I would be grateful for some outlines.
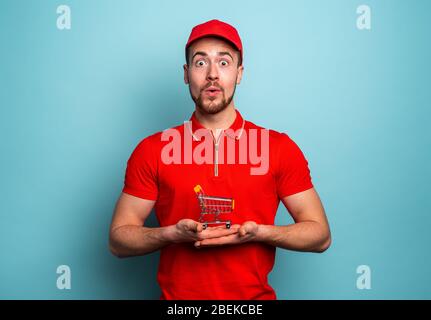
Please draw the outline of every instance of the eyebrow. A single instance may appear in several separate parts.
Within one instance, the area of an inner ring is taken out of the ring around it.
[[[197,51],[192,57],[192,62],[195,57],[195,56],[199,55],[204,56],[208,56],[208,54],[202,51]],[[220,56],[224,55],[228,55],[230,56],[232,60],[234,60],[232,56],[229,52],[225,51],[223,52],[218,52],[217,55]]]

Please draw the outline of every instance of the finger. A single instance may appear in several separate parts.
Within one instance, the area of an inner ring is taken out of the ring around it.
[[[201,223],[198,222],[197,224],[196,231],[199,233],[203,231],[203,227]]]
[[[221,229],[223,229],[226,227],[223,225],[218,225],[216,226],[206,228],[209,230]]]
[[[233,234],[235,234],[238,232],[237,229],[228,229],[225,228],[221,229],[216,229],[208,230],[208,229],[203,231],[199,234],[199,238],[203,240],[204,239],[216,238],[226,236]]]
[[[223,245],[234,244],[239,243],[238,236],[237,234],[234,234],[230,235],[216,238],[206,239],[199,241],[198,240],[197,246],[202,247],[218,246]]]
[[[207,234],[221,235],[226,234],[226,235],[236,233],[238,232],[238,228],[219,228],[215,229],[209,229],[205,230]]]
[[[206,228],[206,231],[210,232],[220,230],[236,230],[240,227],[230,226],[232,227],[228,228],[224,225],[221,226],[209,227]]]
[[[206,231],[207,230],[223,230],[234,229],[238,229],[239,227],[239,225],[234,225],[229,228],[228,228],[224,225],[218,225],[220,226],[211,227],[207,227]]]

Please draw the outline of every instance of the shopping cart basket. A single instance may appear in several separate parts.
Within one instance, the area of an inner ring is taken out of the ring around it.
[[[203,228],[206,229],[208,225],[214,225],[225,224],[226,228],[230,228],[231,224],[230,220],[219,220],[219,214],[232,213],[234,208],[234,199],[230,198],[210,196],[206,195],[200,185],[195,185],[194,190],[197,196],[200,208],[200,215],[199,222],[203,223]],[[211,220],[206,220],[205,217],[207,215],[212,215],[213,219]]]

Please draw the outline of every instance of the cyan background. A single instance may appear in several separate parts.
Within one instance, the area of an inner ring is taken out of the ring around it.
[[[332,228],[333,245],[325,254],[298,253],[279,250],[270,280],[280,299],[431,299],[431,248],[431,202],[428,188],[430,177],[430,144],[431,1],[373,1],[369,0],[287,1],[118,1],[108,0],[23,1],[1,0],[0,5],[0,197],[0,299],[158,299],[160,293],[155,279],[159,254],[120,260],[110,254],[107,246],[108,230],[113,209],[121,191],[127,159],[137,143],[147,135],[180,123],[189,118],[194,106],[183,80],[184,46],[192,26],[215,17],[235,25],[243,38],[245,75],[236,95],[236,105],[246,118],[263,126],[286,132],[297,142],[308,159],[314,184],[322,199]],[[72,12],[72,30],[59,31],[56,26],[56,7],[62,4],[70,5]],[[356,29],[356,8],[362,4],[370,5],[372,12],[372,30]],[[63,264],[70,266],[72,273],[72,290],[58,290],[56,267]],[[356,268],[363,264],[371,266],[371,290],[358,290]],[[277,216],[277,225],[292,222],[282,204]]]

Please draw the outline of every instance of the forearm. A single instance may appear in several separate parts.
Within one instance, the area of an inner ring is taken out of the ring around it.
[[[289,250],[309,252],[323,252],[329,247],[331,240],[329,229],[314,221],[306,221],[284,226],[263,225],[259,225],[257,240],[265,243],[271,245]]]
[[[171,236],[171,226],[165,227],[151,228],[140,226],[126,225],[117,228],[111,232],[110,239],[110,249],[113,254],[119,257],[141,256],[158,250],[171,243],[172,243]]]

